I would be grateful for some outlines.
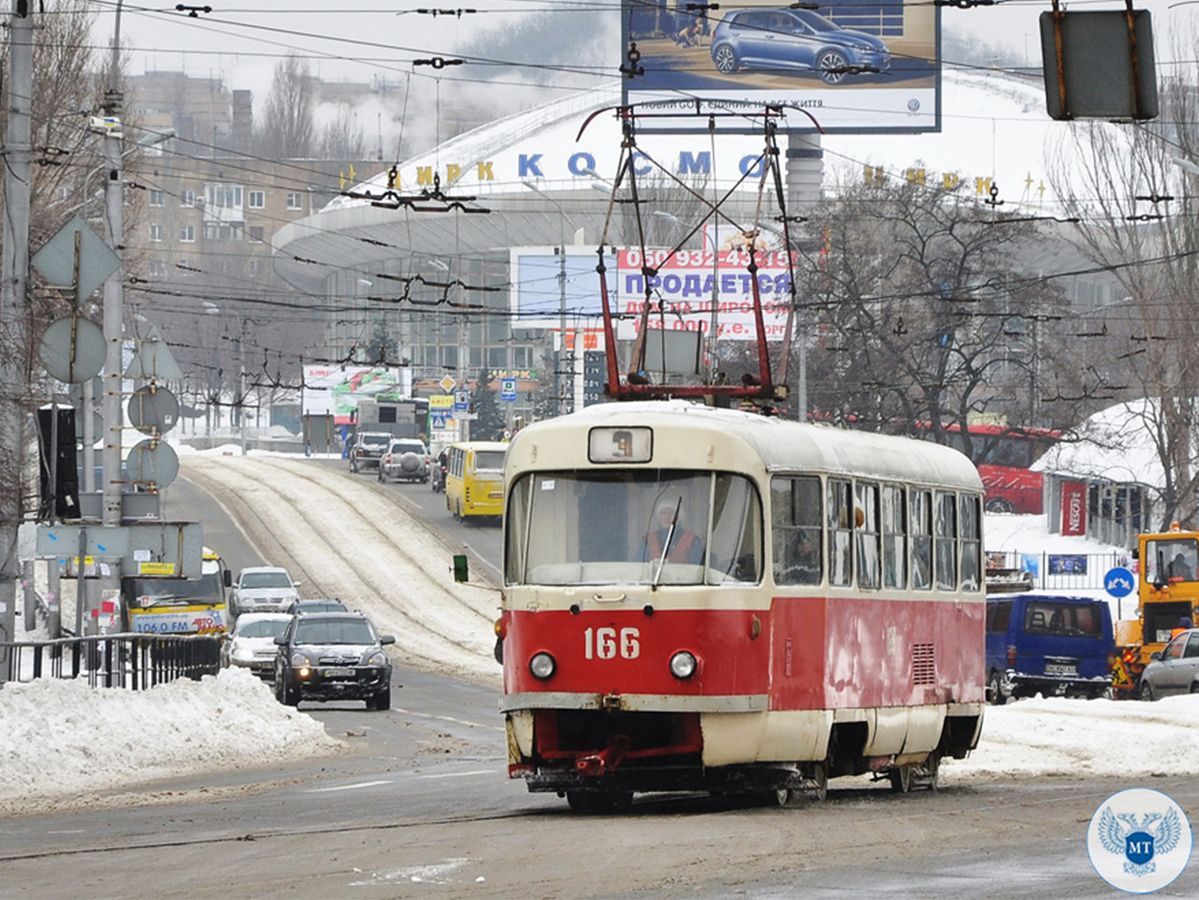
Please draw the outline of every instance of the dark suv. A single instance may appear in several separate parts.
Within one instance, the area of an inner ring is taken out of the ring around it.
[[[377,468],[392,438],[391,434],[383,432],[359,432],[355,435],[349,451],[349,467],[351,472],[356,473],[362,469]]]
[[[815,73],[825,84],[838,85],[855,69],[881,72],[890,69],[891,55],[885,43],[874,35],[842,28],[830,20],[810,10],[756,8],[729,11],[714,29],[709,50],[714,66],[721,73],[731,75],[740,69],[771,70]]]
[[[295,707],[301,700],[363,699],[370,710],[386,710],[390,708],[390,689],[392,665],[382,646],[395,643],[394,636],[379,636],[370,622],[360,613],[304,614],[293,618],[285,633],[274,639],[278,649],[274,667],[276,697],[282,703]]]

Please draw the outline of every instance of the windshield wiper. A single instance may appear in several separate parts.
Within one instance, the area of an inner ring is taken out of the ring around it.
[[[660,578],[664,569],[664,565],[670,549],[677,526],[678,521],[681,508],[682,497],[681,494],[676,504],[669,531],[665,541],[658,565],[651,587],[656,588],[659,584]]]

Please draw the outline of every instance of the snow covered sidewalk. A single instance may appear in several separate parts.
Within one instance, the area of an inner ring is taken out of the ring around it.
[[[1021,700],[1001,707],[987,707],[978,748],[967,760],[946,762],[942,772],[947,784],[970,780],[1030,776],[1111,776],[1194,775],[1199,764],[1199,694],[1166,698],[1154,703],[1102,700],[1077,700],[1057,698]]]
[[[330,753],[341,747],[314,718],[277,702],[268,685],[243,670],[224,670],[217,676],[206,676],[199,681],[182,680],[141,692],[88,687],[84,681],[45,679],[25,684],[7,684],[0,692],[0,813],[32,808],[43,802],[169,777]]]

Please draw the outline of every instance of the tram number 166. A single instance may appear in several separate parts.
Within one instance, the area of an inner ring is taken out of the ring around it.
[[[637,659],[640,654],[639,628],[623,628],[618,630],[609,626],[599,628],[587,628],[584,633],[585,641],[585,659],[611,660],[619,656],[624,659]]]

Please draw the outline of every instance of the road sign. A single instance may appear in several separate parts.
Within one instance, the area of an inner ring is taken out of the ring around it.
[[[82,554],[85,559],[85,568],[96,559],[107,557],[122,557],[126,572],[137,572],[139,566],[148,562],[171,563],[180,577],[192,579],[201,577],[203,538],[203,526],[197,523],[180,523],[141,522],[112,527],[103,527],[95,525],[40,525],[37,531],[37,556],[58,559],[64,566],[66,560],[76,560]]]
[[[1113,567],[1104,575],[1104,586],[1106,591],[1115,598],[1122,598],[1131,594],[1135,587],[1135,577],[1129,569],[1122,567]]]
[[[178,420],[180,409],[179,401],[171,391],[166,388],[147,385],[136,390],[130,398],[128,405],[128,416],[133,427],[143,434],[164,434],[172,429]]]
[[[120,259],[81,217],[77,216],[59,230],[29,261],[46,279],[50,285],[59,288],[76,287],[76,300],[86,299],[120,267]],[[78,233],[78,280],[76,285],[76,237]]]
[[[457,384],[457,382],[453,377],[448,374],[446,374],[438,383],[443,390],[448,393],[452,391]]]
[[[159,488],[165,487],[174,481],[178,474],[179,468],[178,458],[174,450],[167,444],[152,439],[148,439],[138,443],[130,450],[127,463],[130,478],[136,483],[151,484]]]
[[[156,333],[149,338],[139,342],[134,356],[125,371],[124,378],[162,382],[183,379],[182,371],[166,343]]]
[[[456,412],[469,412],[470,404],[471,395],[469,390],[458,390],[454,392],[454,399],[453,410]]]
[[[430,410],[430,429],[434,431],[444,431],[453,429],[454,418],[452,414],[449,410]]]
[[[501,383],[500,400],[508,402],[515,402],[517,398],[516,378],[502,378]]]
[[[105,362],[106,346],[102,330],[94,323],[76,314],[55,321],[44,332],[39,348],[39,355],[49,375],[59,381],[70,384],[81,383],[99,374]]]

